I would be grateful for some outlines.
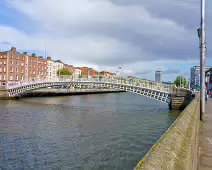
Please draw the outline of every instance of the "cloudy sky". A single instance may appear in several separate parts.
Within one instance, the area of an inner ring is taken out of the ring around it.
[[[55,59],[59,59],[67,63],[77,66],[87,66],[95,68],[99,70],[116,71],[121,65],[125,75],[135,75],[143,78],[154,79],[154,71],[160,68],[163,72],[163,80],[167,81],[169,80],[173,81],[177,75],[189,76],[189,68],[194,65],[199,65],[198,39],[196,30],[200,24],[200,0],[0,0],[0,50],[7,50],[12,46],[16,46],[20,52],[27,51],[30,53],[34,52],[38,55],[45,55],[45,41],[46,43],[47,55],[51,56]],[[212,22],[208,22],[212,16],[212,0],[207,0],[207,12],[207,65],[212,65],[210,58],[212,54]]]

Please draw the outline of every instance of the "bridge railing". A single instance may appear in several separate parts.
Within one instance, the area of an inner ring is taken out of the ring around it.
[[[62,79],[56,78],[58,79],[51,79],[38,80],[22,82],[8,82],[7,85],[7,89],[11,89],[16,88],[22,86],[31,85],[39,83],[43,83],[60,82],[87,82],[112,83],[120,85],[125,85],[137,87],[142,87],[147,89],[156,90],[163,92],[166,92],[171,93],[172,91],[172,86],[168,85],[165,85],[161,83],[152,82],[140,79],[139,79],[136,81],[130,81],[126,78],[121,78],[123,79],[117,78],[77,78],[73,80],[74,79]]]

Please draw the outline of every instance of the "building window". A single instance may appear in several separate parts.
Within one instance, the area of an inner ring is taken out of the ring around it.
[[[34,68],[36,68],[36,65],[34,65]]]
[[[3,80],[6,80],[6,76],[4,74],[3,76]]]
[[[11,72],[13,72],[13,68],[11,66],[10,71]]]
[[[11,61],[10,64],[13,65],[13,61]]]
[[[22,69],[21,73],[24,73],[24,69]]]
[[[32,74],[32,70],[30,70],[30,74]]]
[[[33,71],[33,74],[35,74],[35,71]]]
[[[0,65],[2,65],[2,61],[0,61]]]
[[[4,72],[6,72],[6,68],[4,68]]]
[[[36,61],[37,60],[34,60],[34,64]]]
[[[30,67],[32,67],[32,64],[30,64]]]
[[[16,62],[16,66],[20,65],[18,64],[20,63]]]
[[[2,80],[2,76],[0,74],[0,80]]]
[[[13,80],[13,75],[10,75],[10,80]]]
[[[24,63],[21,63],[21,66],[24,66]]]
[[[24,76],[22,74],[21,76],[21,80],[23,81],[24,80]]]
[[[18,75],[16,75],[16,81],[18,81]]]
[[[16,68],[16,72],[18,73],[18,68]]]
[[[4,61],[4,64],[6,64],[6,61]]]
[[[2,68],[0,68],[0,72],[2,72]]]
[[[18,60],[19,58],[17,55],[16,59]]]

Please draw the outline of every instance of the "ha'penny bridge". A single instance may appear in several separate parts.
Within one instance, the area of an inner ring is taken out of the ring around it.
[[[182,97],[189,96],[187,95],[192,93],[189,90],[185,89],[177,89],[177,88],[170,85],[139,79],[135,81],[131,82],[124,78],[120,79],[92,79],[83,78],[75,80],[74,81],[70,79],[66,80],[59,79],[53,80],[34,81],[22,82],[6,84],[5,85],[3,89],[1,89],[1,95],[5,98],[10,98],[22,96],[29,92],[41,89],[52,87],[61,87],[70,88],[70,87],[83,89],[84,88],[93,89],[104,88],[102,89],[107,88],[119,90],[123,90],[129,92],[135,93],[140,95],[154,99],[161,102],[166,103],[170,105],[173,100],[172,101],[174,93],[176,97],[178,92],[179,95],[177,96],[182,98],[177,98],[177,104],[182,103],[180,104],[185,103],[183,98]]]
[[[123,78],[121,79],[90,79],[64,80],[60,79],[54,80],[33,81],[18,83],[6,83],[0,85],[0,95],[1,99],[11,99],[23,96],[27,93],[42,89],[57,88],[70,89],[68,88],[79,89],[110,89],[121,90],[134,93],[140,95],[168,104],[170,109],[183,109],[182,113],[165,133],[150,150],[138,163],[135,167],[135,170],[142,169],[150,170],[151,169],[175,170],[184,169],[190,170],[191,169],[196,169],[197,165],[198,151],[198,144],[197,139],[199,127],[199,109],[200,111],[199,97],[198,92],[195,96],[190,90],[160,83],[152,82],[146,80],[138,79],[132,82],[127,79]]]

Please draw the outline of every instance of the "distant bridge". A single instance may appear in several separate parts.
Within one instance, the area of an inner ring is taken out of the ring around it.
[[[145,80],[138,79],[136,82],[131,83],[125,79],[119,80],[115,80],[101,79],[103,80],[95,79],[78,79],[77,81],[67,80],[57,80],[51,81],[47,80],[41,81],[33,81],[29,82],[12,84],[8,84],[6,88],[9,97],[15,97],[24,95],[26,93],[36,90],[44,88],[59,86],[61,87],[65,87],[70,88],[68,87],[83,88],[85,87],[90,88],[108,88],[124,90],[126,91],[135,93],[144,96],[157,100],[164,103],[169,103],[171,98],[172,88],[172,86],[163,84],[161,83],[152,82]]]

